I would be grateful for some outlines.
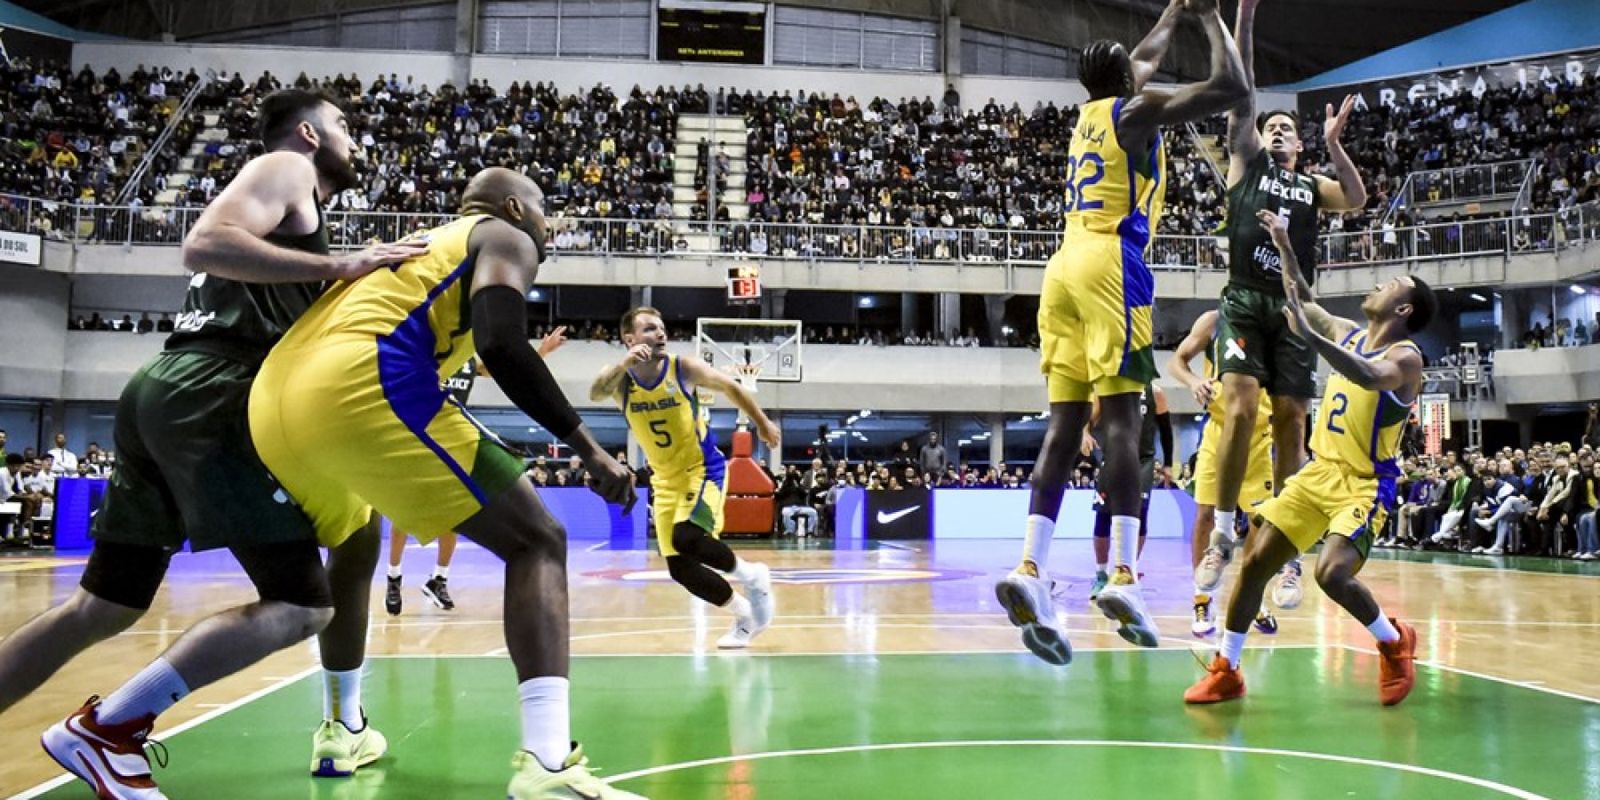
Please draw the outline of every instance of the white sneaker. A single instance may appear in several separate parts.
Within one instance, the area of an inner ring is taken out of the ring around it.
[[[775,600],[772,589],[770,568],[764,564],[752,564],[757,574],[744,583],[745,592],[752,609],[752,617],[755,627],[754,633],[759,633],[770,625],[775,613]]]
[[[1159,643],[1159,630],[1143,604],[1141,589],[1126,567],[1117,567],[1108,586],[1101,593],[1096,601],[1099,608],[1106,617],[1119,623],[1117,633],[1127,641],[1142,647],[1157,647]]]
[[[1222,547],[1213,544],[1204,551],[1201,562],[1196,568],[1194,578],[1196,589],[1206,593],[1214,592],[1221,582],[1223,572],[1231,560],[1232,547]]]
[[[1272,591],[1272,603],[1282,610],[1291,610],[1296,608],[1303,602],[1304,594],[1301,580],[1302,576],[1302,568],[1300,560],[1296,558],[1288,562],[1281,568]]]
[[[718,649],[742,649],[747,648],[758,631],[752,618],[740,617],[735,619],[728,633],[718,639],[717,644]]]
[[[1470,552],[1476,554],[1481,554],[1485,552],[1486,548],[1482,546],[1479,546],[1472,548]]]
[[[1505,552],[1503,548],[1499,547],[1491,547],[1486,549],[1480,549],[1479,552],[1486,555],[1497,556],[1504,555]]]
[[[1029,650],[1046,662],[1057,666],[1069,664],[1072,656],[1070,644],[1057,626],[1056,612],[1048,583],[1043,579],[1018,571],[1013,571],[995,585],[997,600],[1006,611],[1010,622],[1022,630],[1022,641]]]
[[[1207,638],[1215,634],[1216,628],[1212,606],[1212,598],[1208,595],[1197,595],[1193,608],[1194,612],[1194,618],[1191,628],[1192,634],[1198,638]]]
[[[99,697],[91,697],[77,712],[46,730],[41,737],[41,744],[49,756],[64,768],[88,784],[102,800],[167,800],[154,781],[144,749],[147,744],[157,744],[147,739],[154,721],[150,716],[116,725],[106,725],[98,721]],[[157,748],[158,762],[165,766],[164,749]]]
[[[1492,530],[1493,526],[1491,522],[1488,518],[1474,519],[1474,521],[1479,527],[1486,531]]]

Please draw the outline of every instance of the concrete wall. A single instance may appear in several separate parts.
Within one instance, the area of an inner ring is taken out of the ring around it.
[[[65,362],[68,296],[71,282],[67,276],[30,267],[0,265],[0,397],[55,398],[60,395],[62,366]]]

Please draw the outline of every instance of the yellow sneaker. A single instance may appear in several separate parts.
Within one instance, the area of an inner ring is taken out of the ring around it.
[[[335,720],[324,720],[313,736],[313,756],[310,769],[313,776],[322,777],[346,777],[351,775],[359,768],[375,762],[386,753],[387,745],[385,737],[368,724],[359,732],[352,732],[342,723]]]
[[[571,752],[559,771],[552,772],[545,768],[534,755],[526,751],[520,751],[513,757],[512,766],[515,772],[507,791],[508,800],[646,800],[642,796],[612,787],[594,776],[589,770],[580,745],[574,744]]]

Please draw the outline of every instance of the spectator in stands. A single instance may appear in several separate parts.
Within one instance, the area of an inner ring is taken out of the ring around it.
[[[928,432],[927,441],[918,453],[918,464],[921,474],[928,479],[933,479],[945,472],[948,465],[948,454],[945,449],[940,443],[938,432]]]
[[[1440,499],[1449,501],[1441,513],[1439,528],[1430,538],[1433,543],[1442,544],[1455,538],[1455,532],[1460,522],[1467,512],[1472,486],[1475,482],[1462,464],[1455,464],[1450,469],[1450,479]]]
[[[817,511],[810,506],[808,493],[803,483],[802,476],[797,466],[792,464],[787,467],[775,494],[775,500],[780,510],[780,518],[784,532],[789,535],[806,535],[799,531],[803,519],[804,531],[814,533],[816,529],[817,519]]]
[[[1550,480],[1547,493],[1537,510],[1536,538],[1532,545],[1532,554],[1561,556],[1562,552],[1562,534],[1569,527],[1562,522],[1562,511],[1575,482],[1570,460],[1564,455],[1554,460],[1555,470]]]
[[[1600,507],[1600,462],[1592,462],[1576,474],[1564,513],[1563,525],[1571,522],[1578,536],[1573,557],[1580,560],[1594,560],[1600,556],[1600,544],[1596,532],[1596,509]]]
[[[49,456],[53,459],[51,473],[57,475],[75,475],[78,467],[78,458],[66,445],[66,437],[64,433],[58,432],[54,438],[55,447],[48,451]]]

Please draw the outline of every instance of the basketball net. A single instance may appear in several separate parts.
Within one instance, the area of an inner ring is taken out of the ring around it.
[[[764,361],[742,364],[736,363],[731,366],[731,371],[743,388],[751,394],[756,394],[758,390],[758,382]],[[747,427],[751,420],[741,409],[735,423],[741,428]]]

